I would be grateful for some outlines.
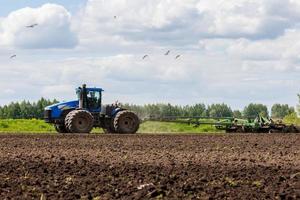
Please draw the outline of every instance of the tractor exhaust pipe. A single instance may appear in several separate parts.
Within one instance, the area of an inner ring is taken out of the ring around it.
[[[84,109],[87,108],[87,95],[86,84],[83,84],[82,87],[80,95],[79,103],[79,107],[80,109]]]

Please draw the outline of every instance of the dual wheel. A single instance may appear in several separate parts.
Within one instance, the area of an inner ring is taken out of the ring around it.
[[[137,132],[139,128],[140,122],[140,121],[136,114],[130,111],[126,110],[125,110],[117,113],[117,114],[112,121],[112,122],[109,128],[105,128],[104,131],[106,133],[110,133],[129,134],[133,134]]]
[[[55,127],[58,133],[89,133],[92,131],[94,124],[94,119],[91,113],[87,111],[83,110],[74,110],[67,114],[64,124],[56,124]],[[117,114],[112,121],[111,126],[108,128],[104,129],[105,134],[106,133],[110,133],[131,134],[136,133],[139,128],[139,123],[140,123],[139,119],[136,114],[130,111],[125,110],[117,113]]]
[[[55,128],[57,132],[62,133],[90,133],[93,128],[93,126],[94,120],[92,115],[88,111],[82,110],[75,110],[68,113],[65,118],[65,123],[63,124],[55,124]]]

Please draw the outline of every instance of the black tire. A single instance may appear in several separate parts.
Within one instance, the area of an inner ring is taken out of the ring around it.
[[[67,114],[67,115],[65,119],[65,125],[68,132],[73,133],[90,133],[93,128],[94,121],[93,117],[90,112],[83,110],[74,110]]]
[[[236,129],[226,129],[226,133],[236,133]]]
[[[68,133],[67,129],[66,129],[65,125],[61,124],[55,124],[54,126],[57,132],[60,133]]]
[[[125,110],[123,111],[118,112],[114,119],[114,128],[116,132],[116,133],[125,134],[134,134],[138,131],[140,123],[140,121],[138,117],[135,113],[130,111]]]
[[[244,126],[241,126],[236,129],[236,133],[245,133],[246,132]]]
[[[283,131],[285,133],[299,133],[300,129],[299,131],[299,127],[298,129],[297,127],[293,125],[288,125],[290,126],[285,127]]]
[[[281,132],[275,129],[271,129],[267,132],[270,134],[275,133],[279,133]]]
[[[103,127],[103,132],[106,134],[115,134],[116,132],[116,130],[114,128],[114,119],[109,119],[111,120],[106,121],[105,127]]]

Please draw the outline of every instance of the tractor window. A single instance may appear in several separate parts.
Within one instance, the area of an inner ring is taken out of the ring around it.
[[[87,95],[88,105],[89,109],[96,110],[94,109],[99,109],[101,105],[101,93],[98,91],[88,91]]]

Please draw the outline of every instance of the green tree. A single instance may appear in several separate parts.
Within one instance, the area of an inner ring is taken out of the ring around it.
[[[44,108],[47,106],[59,102],[56,100],[52,100],[54,101],[43,99],[45,98],[41,98],[37,103],[31,103],[24,101],[23,101],[19,103],[17,102],[13,102],[0,108],[0,118],[3,119],[24,119],[39,118],[43,118],[43,117]]]
[[[199,104],[192,105],[188,105],[181,107],[180,112],[180,116],[191,117],[200,117],[198,116],[202,117],[206,116],[206,106],[203,104],[197,103]]]
[[[17,103],[13,103],[11,109],[12,114],[12,118],[16,119],[20,119],[21,117],[21,112],[20,105],[17,101]]]
[[[271,112],[272,118],[281,118],[281,119],[290,114],[295,112],[294,108],[293,107],[289,107],[289,105],[285,104],[274,104],[271,109]]]
[[[1,119],[5,119],[8,118],[8,107],[9,106],[5,105],[1,108],[1,113],[0,111],[1,115]]]
[[[3,107],[1,105],[0,107],[0,119],[1,119],[5,118],[3,117],[4,115]]]
[[[206,106],[203,104],[197,104],[190,106],[191,105],[182,106],[167,104],[149,104],[141,106],[141,105],[126,104],[122,104],[121,106],[128,109],[133,111],[142,119],[150,117],[150,116],[155,117],[178,116],[177,117],[205,116],[207,116],[206,113]]]
[[[242,112],[238,110],[234,110],[236,111],[233,111],[233,117],[238,118],[242,118]]]
[[[208,107],[207,112],[209,117],[232,117],[233,115],[232,109],[227,105],[223,103],[221,104],[213,104],[209,106]]]
[[[243,112],[243,116],[246,117],[256,117],[258,114],[264,116],[264,117],[268,117],[269,116],[268,111],[268,109],[266,105],[260,104],[256,104],[252,103],[250,104],[244,108]]]
[[[146,110],[146,114],[147,116],[145,117],[151,117],[149,116],[154,117],[159,116],[161,115],[159,105],[155,104],[148,104],[144,106],[145,112]]]

